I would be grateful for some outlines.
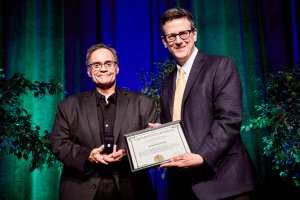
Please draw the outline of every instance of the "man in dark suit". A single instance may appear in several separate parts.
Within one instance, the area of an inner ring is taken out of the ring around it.
[[[58,105],[57,112],[49,143],[54,154],[64,165],[61,177],[59,195],[60,199],[73,200],[94,200],[92,199],[110,200],[155,199],[149,174],[147,170],[142,170],[137,172],[131,173],[129,162],[125,150],[126,146],[123,134],[147,128],[149,122],[158,122],[159,118],[153,100],[141,94],[130,91],[117,88],[116,83],[116,77],[119,72],[117,53],[114,49],[103,44],[96,44],[88,49],[86,58],[87,68],[87,73],[94,83],[96,88],[92,91],[89,91],[68,97]]]
[[[242,119],[242,90],[238,72],[232,60],[226,57],[217,55],[207,55],[197,49],[195,45],[197,38],[197,30],[194,26],[194,19],[190,12],[184,9],[178,8],[166,10],[161,18],[161,27],[163,32],[162,41],[164,45],[176,59],[177,63],[177,67],[163,82],[161,88],[161,122],[164,123],[180,119],[183,123],[187,133],[187,137],[194,152],[173,157],[170,162],[161,165],[161,167],[168,167],[168,179],[170,199],[187,199],[191,200],[196,199],[206,200],[225,199],[249,199],[249,192],[254,190],[253,168],[250,163],[251,161],[241,139],[240,132],[240,127]],[[176,84],[181,68],[184,72],[184,78],[186,81],[181,106],[174,106]],[[174,119],[174,113],[177,107],[179,107],[179,117]]]

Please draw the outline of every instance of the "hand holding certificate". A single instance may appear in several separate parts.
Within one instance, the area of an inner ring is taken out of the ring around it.
[[[127,152],[129,156],[130,163],[132,171],[136,171],[142,169],[152,167],[168,161],[173,157],[182,154],[191,152],[191,150],[185,136],[184,130],[180,121],[176,121],[164,124],[163,124],[155,128],[148,128],[143,130],[125,134],[125,138],[127,146]]]

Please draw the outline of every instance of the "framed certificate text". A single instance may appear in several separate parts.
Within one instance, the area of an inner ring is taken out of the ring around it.
[[[148,168],[159,165],[162,163],[169,161],[173,157],[182,154],[191,152],[191,150],[188,142],[186,139],[185,133],[182,125],[180,121],[176,121],[174,122],[166,123],[159,126],[155,128],[149,128],[142,130],[130,133],[124,135],[125,137],[127,148],[127,152],[129,159],[132,172],[142,169]]]

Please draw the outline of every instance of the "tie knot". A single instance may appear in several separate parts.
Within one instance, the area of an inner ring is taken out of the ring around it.
[[[185,72],[183,68],[181,68],[183,67],[179,68],[179,75],[178,79],[183,80],[181,81],[185,81]]]
[[[182,76],[186,73],[185,72],[183,68],[181,68],[183,67],[179,68],[179,75]]]

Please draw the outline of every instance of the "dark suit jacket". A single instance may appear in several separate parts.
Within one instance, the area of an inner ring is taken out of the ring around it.
[[[144,170],[131,173],[128,160],[124,159],[119,163],[107,166],[99,165],[91,166],[91,170],[87,170],[87,159],[92,149],[99,147],[102,143],[99,128],[99,124],[97,116],[95,90],[78,94],[67,98],[58,105],[56,116],[49,142],[54,155],[64,164],[60,185],[60,199],[70,199],[74,200],[85,199],[83,200],[93,199],[101,179],[107,169],[112,170],[118,187],[123,195],[130,195],[134,192],[138,199],[152,198],[151,182],[148,171]],[[158,117],[153,100],[143,95],[133,92],[119,89],[117,92],[116,115],[113,134],[118,149],[126,147],[125,141],[123,134],[139,130],[146,128],[149,122],[157,122]]]
[[[239,75],[232,60],[226,57],[215,55],[205,55],[203,52],[199,51],[195,59],[190,72],[184,94],[182,106],[182,121],[187,132],[187,136],[195,153],[199,154],[204,158],[205,162],[204,166],[178,173],[184,173],[195,194],[201,199],[218,199],[253,190],[254,186],[252,168],[248,154],[242,142],[240,134],[240,127],[242,120],[242,90]],[[176,69],[164,80],[161,89],[161,119],[162,123],[168,122],[172,121],[173,103],[176,80]],[[169,184],[176,184],[177,179],[169,182]],[[174,171],[170,169],[170,177]]]

